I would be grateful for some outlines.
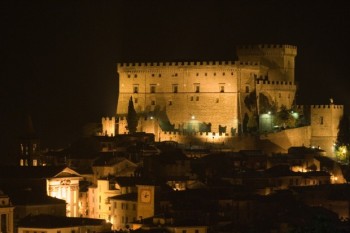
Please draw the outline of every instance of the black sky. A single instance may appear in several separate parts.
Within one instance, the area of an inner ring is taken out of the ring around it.
[[[83,126],[90,122],[100,122],[101,116],[111,116],[115,113],[117,82],[115,72],[116,62],[161,61],[234,60],[236,45],[270,43],[298,45],[298,53],[296,63],[296,79],[299,85],[298,103],[311,104],[328,104],[330,96],[334,98],[336,104],[345,104],[349,110],[350,102],[348,68],[350,49],[350,10],[345,1],[292,1],[200,0],[179,0],[175,1],[157,0],[117,0],[115,1],[7,1],[1,4],[1,33],[0,40],[1,58],[0,115],[2,135],[1,142],[2,148],[10,146],[12,141],[20,134],[20,127],[27,112],[31,114],[36,131],[42,140],[43,146],[64,146],[79,135]]]

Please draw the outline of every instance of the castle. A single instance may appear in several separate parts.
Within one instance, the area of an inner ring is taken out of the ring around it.
[[[153,133],[157,141],[172,140],[186,143],[186,138],[191,137],[190,141],[196,138],[198,142],[225,143],[229,145],[235,137],[253,132],[268,133],[274,132],[276,128],[275,117],[280,110],[288,110],[295,119],[299,120],[300,114],[308,117],[307,123],[298,126],[309,126],[303,139],[298,140],[297,144],[310,145],[314,143],[318,146],[326,141],[334,142],[337,134],[338,123],[343,114],[343,107],[333,104],[322,106],[295,106],[295,100],[296,87],[295,80],[295,58],[297,54],[297,46],[285,45],[255,45],[237,47],[238,61],[193,62],[174,62],[118,64],[117,71],[119,78],[119,87],[116,117],[102,119],[103,135],[128,134],[126,116],[127,116],[129,100],[132,99],[136,111],[139,117],[139,121],[137,131]]]

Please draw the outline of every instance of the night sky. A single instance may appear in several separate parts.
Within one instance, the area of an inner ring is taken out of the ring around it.
[[[350,85],[348,72],[350,49],[350,10],[345,1],[307,1],[253,1],[187,0],[167,1],[163,0],[87,1],[53,1],[7,1],[0,6],[1,28],[0,44],[1,52],[1,79],[0,92],[1,148],[9,149],[20,134],[22,124],[28,112],[31,116],[36,130],[42,141],[43,147],[58,147],[65,146],[80,135],[82,127],[90,122],[100,122],[101,117],[114,115],[116,105],[117,91],[116,62],[123,62],[225,60],[235,60],[235,46],[245,44],[291,44],[299,47],[296,62],[296,77],[299,87],[297,102],[301,104],[328,104],[330,96],[334,98],[335,104],[345,104],[349,113],[350,105]]]

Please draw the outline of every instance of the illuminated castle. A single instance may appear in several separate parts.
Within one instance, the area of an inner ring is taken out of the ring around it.
[[[237,51],[238,61],[192,62],[175,62],[118,64],[117,69],[119,80],[119,88],[116,118],[102,118],[103,135],[123,134],[128,133],[126,117],[130,98],[132,98],[135,109],[139,117],[138,131],[154,133],[157,140],[171,140],[180,141],[184,139],[181,135],[191,135],[206,141],[210,138],[219,142],[227,142],[229,138],[248,131],[253,128],[261,129],[262,125],[257,125],[257,118],[272,112],[277,112],[282,108],[293,109],[296,89],[294,78],[295,66],[295,58],[297,54],[297,46],[285,45],[256,45],[238,47]],[[263,127],[266,132],[271,132],[274,126],[272,123]]]

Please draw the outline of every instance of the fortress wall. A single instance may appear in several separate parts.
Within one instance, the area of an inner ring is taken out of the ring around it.
[[[260,136],[260,139],[265,140],[267,139],[287,151],[289,147],[296,146],[309,146],[310,144],[311,132],[311,128],[310,126],[307,126],[303,127],[283,130],[279,132],[274,133],[270,133],[263,135]]]

